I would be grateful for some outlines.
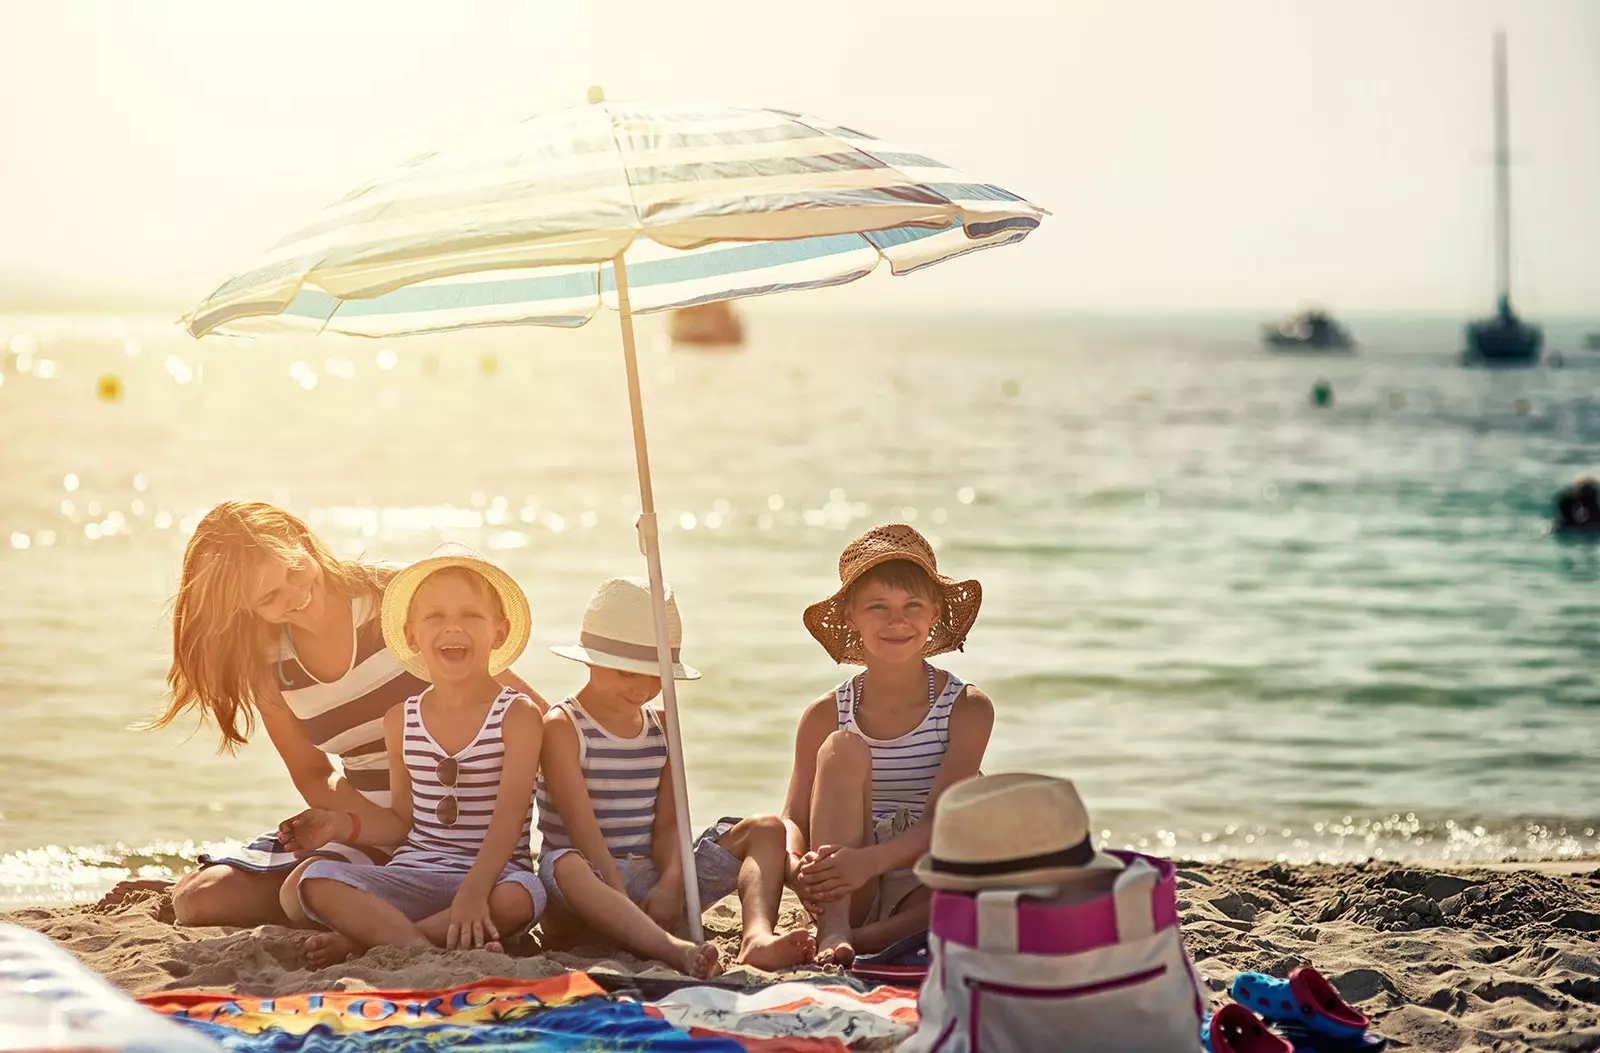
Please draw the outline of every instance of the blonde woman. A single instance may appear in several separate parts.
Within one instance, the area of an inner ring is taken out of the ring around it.
[[[389,806],[389,766],[383,731],[383,714],[428,686],[403,668],[385,646],[381,622],[382,596],[395,569],[335,558],[298,517],[262,502],[223,502],[202,518],[186,549],[173,618],[173,657],[167,680],[172,695],[168,708],[151,726],[165,726],[191,707],[218,726],[223,751],[235,751],[260,727],[265,730],[308,808],[349,813],[354,830],[365,820],[377,821]],[[200,867],[183,876],[172,891],[176,918],[180,925],[309,924],[297,901],[297,878],[314,854],[293,841],[293,819],[257,838],[233,857],[200,857]],[[379,864],[388,857],[384,849],[334,842],[314,849],[315,856]],[[498,678],[529,696],[543,710],[543,700],[509,670]]]

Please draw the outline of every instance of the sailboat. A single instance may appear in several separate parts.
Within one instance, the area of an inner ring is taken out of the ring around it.
[[[1464,358],[1469,362],[1491,365],[1533,364],[1539,360],[1543,337],[1541,329],[1520,319],[1512,308],[1510,296],[1510,174],[1508,101],[1504,31],[1498,31],[1495,38],[1494,64],[1496,152],[1496,245],[1497,251],[1498,309],[1495,315],[1469,324],[1466,331],[1469,344]]]

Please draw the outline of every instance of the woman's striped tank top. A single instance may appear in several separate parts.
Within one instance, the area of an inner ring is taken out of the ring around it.
[[[859,735],[869,746],[872,757],[872,781],[871,804],[874,821],[893,818],[902,807],[908,811],[912,822],[919,822],[949,741],[948,723],[952,707],[966,685],[953,674],[947,674],[947,682],[929,707],[927,715],[918,726],[906,734],[891,740],[874,739],[863,732],[856,721],[856,712],[866,675],[862,673],[841,683],[836,690],[838,728]]]
[[[379,807],[390,805],[388,763],[381,719],[388,710],[428,687],[426,682],[405,671],[385,646],[381,625],[381,597],[365,596],[351,600],[354,645],[351,667],[338,679],[323,683],[310,674],[298,659],[286,625],[274,659],[282,696],[311,742],[324,752],[339,758],[349,783]]]
[[[391,856],[390,864],[425,869],[457,871],[470,868],[489,830],[504,767],[503,718],[513,700],[522,696],[514,688],[503,688],[492,704],[479,731],[469,744],[454,754],[447,753],[431,736],[421,718],[422,693],[405,701],[404,758],[411,785],[412,825],[407,841]],[[510,862],[532,869],[528,823],[524,820],[521,836]],[[454,796],[458,812],[453,826],[439,822],[439,802]],[[440,761],[453,756],[458,766],[454,787],[439,778]]]
[[[644,708],[644,730],[633,739],[612,735],[591,718],[574,697],[555,704],[569,715],[579,734],[579,759],[589,797],[599,828],[613,857],[650,854],[657,798],[668,755],[666,738],[656,709]],[[536,784],[538,825],[543,841],[541,851],[575,847],[549,795],[542,770]]]

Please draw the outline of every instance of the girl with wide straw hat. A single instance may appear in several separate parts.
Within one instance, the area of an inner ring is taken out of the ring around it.
[[[941,792],[954,782],[978,773],[993,725],[993,705],[983,692],[926,659],[963,648],[981,606],[982,590],[977,580],[955,580],[940,573],[932,547],[920,533],[906,524],[885,524],[848,543],[839,560],[839,589],[806,609],[803,624],[834,661],[866,667],[808,706],[797,729],[795,761],[783,813],[789,845],[789,879],[818,923],[818,962],[848,965],[856,953],[878,950],[927,926],[929,894],[910,869],[930,846],[929,821]]]

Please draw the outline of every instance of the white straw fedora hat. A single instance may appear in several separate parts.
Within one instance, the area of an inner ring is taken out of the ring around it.
[[[1089,816],[1072,782],[1037,774],[1005,773],[968,778],[951,786],[938,800],[934,816],[930,850],[913,868],[918,879],[929,888],[957,891],[974,891],[987,888],[1058,884],[1073,881],[1093,873],[1124,869],[1123,861],[1097,850],[1093,842]]]
[[[562,657],[595,666],[649,675],[660,675],[652,600],[647,580],[630,577],[615,577],[602,582],[591,597],[584,612],[577,645],[551,646],[552,652]],[[668,636],[675,680],[693,680],[701,677],[699,672],[681,662],[682,624],[673,592],[668,586],[666,593]]]
[[[404,627],[412,598],[420,584],[432,573],[448,567],[458,567],[473,571],[485,579],[498,595],[510,628],[505,642],[491,653],[488,672],[493,677],[507,669],[522,653],[529,639],[531,623],[529,603],[523,591],[507,573],[467,546],[450,541],[438,546],[430,556],[399,571],[385,589],[382,607],[382,630],[387,647],[405,669],[424,680],[432,679],[420,655],[406,641]]]

